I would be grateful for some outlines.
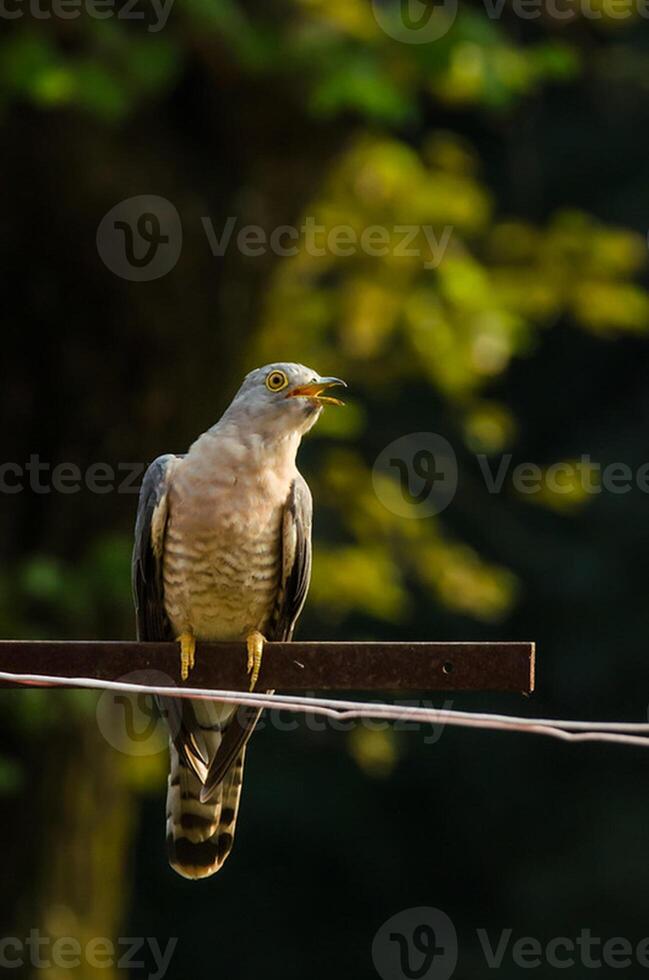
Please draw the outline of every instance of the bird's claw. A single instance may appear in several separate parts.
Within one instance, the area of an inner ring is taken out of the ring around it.
[[[190,633],[183,633],[177,639],[180,645],[181,680],[185,681],[188,679],[190,671],[194,668],[195,662],[195,651],[196,641],[194,636]]]
[[[250,676],[250,683],[249,690],[253,691],[258,680],[263,654],[265,639],[263,635],[258,631],[254,631],[248,636],[246,641],[247,649],[247,672]]]

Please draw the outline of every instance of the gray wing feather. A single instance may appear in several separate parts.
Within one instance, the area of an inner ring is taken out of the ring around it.
[[[311,573],[312,498],[308,485],[299,473],[292,485],[284,510],[282,525],[282,572],[275,605],[269,625],[266,629],[266,638],[271,641],[290,641],[307,595]],[[261,709],[240,707],[225,731],[218,751],[212,761],[201,797],[203,801],[209,798],[224,777],[248,741],[261,714]]]
[[[173,639],[169,622],[165,612],[162,577],[162,557],[167,516],[168,473],[170,465],[177,457],[168,454],[159,457],[149,466],[144,476],[139,496],[132,561],[132,584],[136,615],[137,635],[139,640],[164,641]]]
[[[284,512],[283,520],[282,551],[283,557],[281,581],[268,640],[287,641],[291,639],[298,619],[305,602],[310,582],[311,568],[312,497],[308,485],[302,476],[298,475],[292,486]]]

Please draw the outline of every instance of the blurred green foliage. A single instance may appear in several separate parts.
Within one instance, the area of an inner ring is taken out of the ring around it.
[[[343,372],[355,391],[372,385],[391,396],[396,384],[395,414],[411,385],[451,404],[470,450],[494,455],[507,449],[515,437],[516,420],[507,407],[485,395],[517,357],[532,356],[540,331],[569,320],[587,330],[610,337],[625,331],[645,333],[649,326],[649,295],[636,279],[646,266],[646,248],[639,233],[607,227],[585,214],[569,210],[550,216],[545,228],[497,215],[488,189],[480,179],[479,162],[469,146],[449,132],[431,133],[419,153],[402,141],[363,135],[343,154],[319,195],[304,211],[320,228],[320,256],[305,249],[279,266],[266,301],[256,360],[272,361],[277,350],[290,350],[297,359]],[[372,491],[371,464],[349,449],[322,453],[320,464],[327,502],[346,501],[339,515],[347,533],[356,537],[356,547],[331,550],[315,566],[314,598],[332,608],[359,609],[384,619],[398,618],[408,609],[404,576],[412,574],[444,604],[482,619],[502,618],[510,609],[517,590],[512,575],[483,563],[473,549],[452,544],[434,520],[409,522],[389,513]],[[365,228],[389,229],[384,257],[362,252],[337,256],[321,244],[343,225],[360,240]],[[568,492],[542,494],[529,499],[562,508],[586,501],[577,482]],[[441,253],[435,257],[420,232],[409,257],[403,254],[404,232],[408,227],[429,229]],[[358,415],[351,413],[349,438],[358,443]],[[344,416],[336,423],[338,440],[343,436]],[[371,417],[365,414],[364,425],[371,428]]]

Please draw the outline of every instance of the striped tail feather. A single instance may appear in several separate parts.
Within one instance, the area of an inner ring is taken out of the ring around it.
[[[232,848],[242,784],[245,748],[239,754],[223,780],[202,803],[201,796],[208,769],[200,773],[201,779],[187,765],[172,742],[170,746],[170,768],[167,797],[167,847],[170,864],[178,874],[191,880],[212,876],[221,868]],[[211,759],[215,756],[222,739],[220,724],[223,720],[223,706],[210,702],[191,702],[195,707],[197,719]]]

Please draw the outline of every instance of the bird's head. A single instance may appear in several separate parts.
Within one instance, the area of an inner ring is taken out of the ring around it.
[[[345,381],[335,378],[321,376],[312,369],[298,363],[278,362],[251,371],[245,378],[226,414],[231,417],[244,417],[258,426],[259,431],[278,436],[293,434],[303,435],[314,425],[325,405],[344,405],[342,401],[328,393],[335,386],[346,387]]]

